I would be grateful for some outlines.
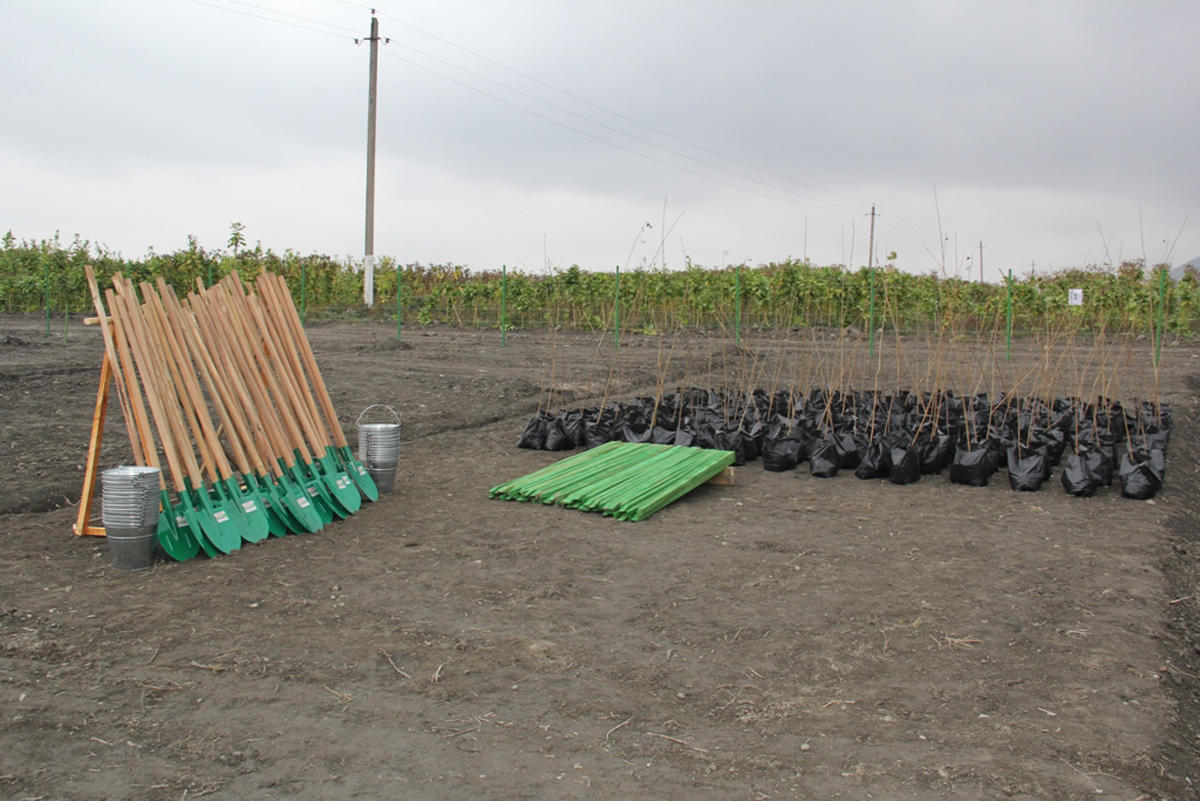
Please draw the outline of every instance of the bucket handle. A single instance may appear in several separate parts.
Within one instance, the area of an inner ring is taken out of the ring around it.
[[[364,409],[357,418],[355,425],[356,428],[360,428],[363,417],[372,409],[377,408],[385,408],[390,412],[395,419],[396,425],[401,425],[401,420],[399,416],[392,407],[385,404],[372,404]]]

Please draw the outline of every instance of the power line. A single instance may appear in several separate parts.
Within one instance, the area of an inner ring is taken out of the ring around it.
[[[384,51],[385,55],[410,65],[509,107],[539,119],[652,162],[725,186],[778,201],[806,207],[821,207],[819,203],[803,201],[771,194],[748,187],[738,185],[656,157],[642,152],[547,116],[488,92],[451,76],[446,75],[420,63],[391,52]]]
[[[588,106],[703,152],[786,183],[800,186],[862,205],[868,205],[868,201],[795,179],[715,150],[702,144],[661,129],[581,96],[505,64],[377,8],[348,0],[336,0],[341,4],[374,11],[378,15],[491,65]],[[471,71],[437,58],[408,45],[403,46],[473,75]],[[520,91],[483,76],[476,76],[519,93]],[[772,187],[779,190],[803,196],[803,194],[786,188]],[[757,181],[743,175],[717,167],[746,180]],[[690,156],[683,156],[703,164],[708,163]],[[535,98],[539,102],[557,108],[554,104]],[[640,141],[645,141],[631,134],[619,132]],[[655,144],[654,146],[675,153],[668,148]],[[824,201],[831,209],[836,207],[829,201]],[[580,117],[596,124],[604,126],[588,118]],[[849,207],[838,210],[850,211]]]
[[[804,207],[819,208],[841,213],[855,213],[855,209],[763,181],[678,151],[573,111],[424,51],[414,46],[397,41],[401,45],[422,56],[514,93],[529,100],[674,156],[743,181],[765,187],[769,192],[737,184],[649,154],[579,128],[510,101],[415,61],[390,52],[384,54],[538,119],[651,162],[718,184],[776,201]],[[694,148],[785,182],[807,187],[823,193],[854,200],[852,196],[841,194],[789,178],[728,156],[689,140],[666,132],[503,64],[387,13],[377,12],[381,16],[477,58],[577,101]],[[274,9],[244,0],[225,0],[231,3],[266,12],[276,16],[267,16],[202,0],[189,0],[196,4],[269,22],[347,40],[359,41],[353,37],[277,18],[284,17],[334,29],[357,33],[356,29]],[[342,4],[375,11],[371,6],[346,0],[338,0]],[[895,227],[917,233],[903,226],[891,223]]]
[[[341,39],[353,40],[353,37],[303,25],[276,18],[224,6],[205,0],[189,0],[189,2],[219,10],[291,27]],[[242,5],[252,5],[247,2]],[[329,26],[333,28],[342,26]],[[271,12],[279,14],[283,12]],[[329,23],[317,23],[327,25]],[[230,0],[236,3],[237,0]],[[258,5],[253,7],[260,8]]]
[[[713,170],[778,191],[804,198],[813,204],[846,213],[853,213],[858,210],[842,206],[789,189],[762,181],[673,149],[586,116],[549,101],[544,100],[524,91],[453,63],[396,39],[396,44],[438,63],[458,70],[472,77],[512,92],[522,97],[601,128]]]
[[[379,15],[466,54],[586,105],[688,146],[778,180],[865,205],[867,201],[792,178],[743,160],[719,152],[702,144],[661,129],[630,116],[595,102],[522,71],[504,64],[388,13],[379,10]],[[360,4],[339,0],[345,4],[368,8]]]
[[[246,0],[226,0],[226,2],[257,9],[280,16],[304,21],[319,25],[352,33],[359,33],[358,29],[327,22],[303,16],[281,11],[268,7],[249,2]]]

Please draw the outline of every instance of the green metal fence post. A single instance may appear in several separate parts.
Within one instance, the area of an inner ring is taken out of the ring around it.
[[[1167,273],[1167,269],[1163,268],[1159,270],[1159,299],[1157,313],[1157,326],[1155,346],[1155,358],[1154,363],[1156,368],[1159,365],[1164,323],[1165,291],[1165,285]]]
[[[50,265],[49,260],[43,253],[44,275],[44,293],[45,313],[46,337],[50,337]]]
[[[302,325],[306,323],[306,287],[307,283],[306,276],[306,262],[302,260],[301,263],[301,317]]]
[[[741,303],[740,274],[741,266],[740,264],[735,267],[735,344],[740,347],[741,343]]]
[[[1007,326],[1006,349],[1006,360],[1011,361],[1012,322],[1013,317],[1012,300],[1012,271],[1010,267],[1008,272],[1007,281],[1007,297],[1006,310]]]
[[[875,332],[875,270],[873,266],[869,264],[869,357],[874,358]]]
[[[500,324],[502,336],[502,347],[506,347],[507,315],[507,280],[506,265],[502,265],[501,298],[501,315]]]
[[[397,342],[401,341],[402,309],[402,275],[401,266],[397,260],[396,266],[397,280],[396,324],[396,328]]]
[[[615,273],[615,297],[614,318],[615,322],[614,329],[614,347],[619,350],[620,334],[620,268],[618,263]]]

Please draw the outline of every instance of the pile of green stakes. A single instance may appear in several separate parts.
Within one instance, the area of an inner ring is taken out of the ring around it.
[[[734,462],[735,453],[727,451],[647,443],[608,442],[517,479],[493,487],[489,492],[490,498],[558,505],[568,508],[600,513],[626,521],[641,521],[713,478]]]

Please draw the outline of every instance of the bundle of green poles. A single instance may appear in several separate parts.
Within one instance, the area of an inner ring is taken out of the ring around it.
[[[613,441],[568,458],[515,480],[493,487],[489,493],[491,498],[559,505],[569,508],[595,512],[627,521],[643,520],[711,479],[733,463],[736,454],[727,451],[646,443],[630,443]]]
[[[208,289],[198,280],[196,290],[181,299],[166,282],[134,284],[119,273],[102,295],[90,265],[86,270],[135,463],[162,468],[161,506],[156,539],[173,559],[186,560],[202,552],[214,557],[271,536],[318,531],[336,518],[345,518],[379,495],[373,480],[348,445],[285,281],[266,272],[250,288],[234,272]]]

